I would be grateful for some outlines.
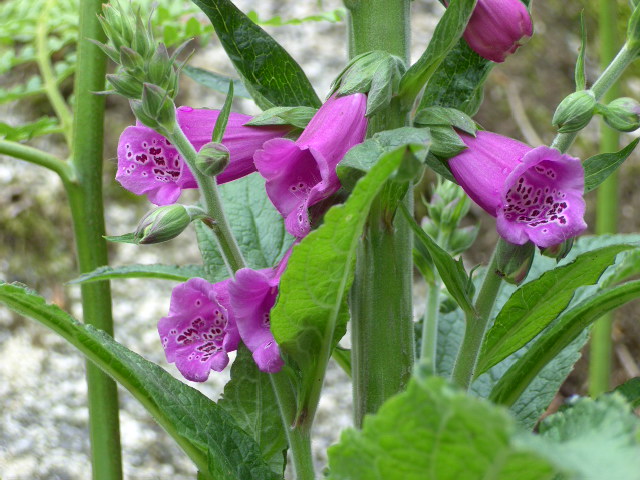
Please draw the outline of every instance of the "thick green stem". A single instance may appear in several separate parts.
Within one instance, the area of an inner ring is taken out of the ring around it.
[[[423,324],[421,340],[421,348],[420,357],[423,361],[427,361],[431,365],[432,371],[436,372],[437,331],[438,325],[440,287],[441,283],[438,277],[433,283],[428,284],[428,292],[425,312],[423,318]]]
[[[29,162],[49,169],[58,174],[61,179],[65,184],[70,182],[73,176],[73,172],[68,164],[56,157],[36,148],[21,144],[16,142],[4,140],[0,140],[0,154],[9,156]]]
[[[60,92],[57,83],[52,67],[50,59],[51,52],[48,50],[47,41],[48,32],[47,28],[53,2],[50,0],[46,2],[37,22],[36,35],[36,59],[42,78],[45,92],[61,124],[64,136],[69,149],[73,147],[72,132],[72,122],[73,120],[71,112]]]
[[[297,405],[294,388],[288,378],[285,371],[279,373],[271,374],[270,378],[279,406],[283,424],[289,445],[289,451],[293,464],[296,480],[314,480],[315,476],[311,446],[311,436],[310,434],[312,417],[304,415],[300,417],[297,413]],[[301,417],[302,421],[298,421]]]
[[[613,313],[605,315],[594,324],[592,331],[589,363],[589,394],[594,397],[609,390],[610,386],[612,346],[611,334],[613,318]],[[597,189],[597,202],[596,233],[600,234],[613,233],[617,231],[618,217],[618,176],[616,171]],[[600,0],[600,38],[601,64],[604,69],[614,57],[617,40],[617,3],[605,0]],[[605,122],[601,120],[601,152],[609,152],[618,150],[619,136],[618,132],[608,127]],[[603,97],[603,101],[607,103],[618,97],[620,92],[618,84],[613,84]]]
[[[207,224],[213,231],[224,259],[231,274],[246,266],[245,260],[232,232],[228,221],[224,213],[221,200],[219,196],[215,179],[200,172],[196,165],[197,152],[176,123],[174,130],[166,135],[180,153],[187,163],[198,184],[204,209],[214,221]]]
[[[87,39],[105,40],[97,16],[101,9],[102,0],[83,0],[80,5],[80,25],[75,90],[76,105],[72,151],[74,152],[71,163],[75,176],[73,182],[66,184],[73,219],[80,273],[89,272],[108,263],[106,243],[103,238],[105,231],[102,195],[103,131],[104,97],[91,93],[104,89],[105,67],[106,62],[103,53]],[[87,363],[87,372],[93,476],[95,480],[122,480],[122,474],[118,411],[118,396],[115,382],[92,363]],[[84,322],[113,335],[110,286],[108,281],[81,284]]]
[[[365,414],[374,413],[387,399],[405,388],[410,377],[415,356],[412,311],[412,238],[410,229],[403,216],[394,216],[379,197],[374,203],[357,254],[355,278],[351,293],[352,335],[352,364],[354,395],[355,425],[361,426]],[[383,50],[408,61],[409,15],[409,0],[349,0],[344,2],[350,11],[351,55],[355,56],[371,50]],[[406,125],[407,120],[398,102],[392,102],[388,109],[370,119],[369,134]],[[404,200],[409,212],[413,210],[412,199],[413,191],[410,187]]]
[[[475,303],[475,314],[467,314],[464,338],[455,363],[452,375],[452,380],[465,389],[469,387],[474,376],[481,347],[495,301],[502,284],[502,278],[496,273],[497,267],[496,249],[488,267]],[[500,238],[499,242],[505,241]]]

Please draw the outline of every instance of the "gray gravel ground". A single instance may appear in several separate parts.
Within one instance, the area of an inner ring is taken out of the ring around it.
[[[56,479],[77,480],[90,478],[89,447],[83,358],[63,340],[34,322],[22,319],[0,307],[0,479],[6,480]],[[195,478],[195,469],[189,460],[154,422],[137,401],[121,388],[121,426],[125,477],[130,480],[167,479],[178,480]],[[172,282],[125,280],[113,282],[114,312],[117,339],[149,360],[156,362],[178,377],[177,369],[166,363],[156,330],[156,321],[167,312]],[[299,61],[322,96],[326,94],[330,82],[343,66],[345,24],[308,23],[303,25],[268,29]],[[350,383],[342,371],[332,363],[327,376],[314,432],[313,443],[319,472],[326,462],[325,448],[336,441],[340,430],[351,425]],[[194,241],[191,248],[184,248],[185,242],[174,242],[162,247],[140,248],[121,244],[116,247],[112,265],[132,263],[198,263]],[[318,12],[316,2],[271,1],[259,2],[243,0],[235,3],[244,10],[257,8],[262,18],[280,15],[287,17],[303,17]],[[25,182],[53,191],[60,188],[57,180],[37,169],[0,158],[0,185],[17,175]],[[434,0],[413,2],[415,59],[436,22],[427,13],[440,10]],[[122,205],[109,205],[107,211],[108,232],[115,234],[133,230],[140,212]],[[215,44],[197,55],[190,64],[230,72],[230,67],[221,48]],[[222,100],[187,80],[182,90],[185,104],[211,107]],[[195,386],[211,398],[216,399],[228,377],[228,372],[212,374],[208,382]],[[70,305],[70,311],[80,318],[77,287],[65,287],[63,296]],[[322,9],[329,10],[342,6],[338,0],[324,0]],[[245,102],[237,106],[246,113],[254,113],[256,109]],[[42,293],[50,300],[60,295],[53,289]],[[0,280],[15,280],[0,267]],[[13,115],[19,115],[16,105]]]

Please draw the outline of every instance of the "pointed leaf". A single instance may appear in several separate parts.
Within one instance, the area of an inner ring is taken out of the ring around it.
[[[485,338],[478,363],[477,375],[484,372],[526,344],[546,328],[566,308],[578,287],[596,283],[602,274],[615,260],[618,253],[633,248],[629,245],[614,245],[582,254],[574,262],[547,272],[538,279],[525,284],[516,290],[500,311]]]
[[[585,172],[585,193],[595,189],[615,171],[616,171],[634,150],[640,140],[637,138],[624,148],[617,152],[599,154],[589,158],[583,162]]]
[[[182,70],[187,76],[198,83],[218,92],[225,93],[228,91],[230,82],[234,84],[234,96],[251,99],[251,96],[244,85],[241,80],[232,79],[223,75],[205,70],[203,69],[186,65]]]
[[[258,105],[264,109],[276,106],[301,106],[319,107],[321,103],[305,74],[292,57],[268,34],[252,21],[229,0],[192,0],[196,5],[200,7],[210,20],[229,58],[244,81],[247,88]]]
[[[177,380],[157,365],[146,360],[115,341],[109,335],[90,326],[81,324],[57,306],[46,304],[43,298],[21,286],[0,283],[0,302],[15,312],[30,317],[58,333],[106,373],[128,390],[138,399],[154,418],[176,441],[195,463],[200,471],[214,478],[234,480],[245,479],[265,480],[278,478],[263,461],[259,448],[255,441],[240,428],[229,414],[201,393]]]
[[[70,284],[79,284],[119,278],[151,278],[171,280],[182,282],[186,282],[189,278],[206,276],[203,267],[197,265],[177,266],[172,265],[152,264],[146,265],[138,264],[115,267],[104,266],[100,267],[93,271],[82,275],[68,282]]]

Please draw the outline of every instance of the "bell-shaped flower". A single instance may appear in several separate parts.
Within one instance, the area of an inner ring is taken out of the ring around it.
[[[255,165],[258,171],[266,180],[266,191],[272,202],[284,218],[287,231],[300,239],[310,232],[311,224],[308,211],[309,207],[320,202],[339,190],[341,186],[336,173],[336,167],[350,148],[364,141],[367,127],[366,111],[367,97],[363,94],[357,93],[342,97],[332,96],[322,106],[296,141],[282,138],[273,139],[265,143],[262,150],[258,150],[254,155]]]
[[[508,55],[514,53],[521,44],[524,37],[531,37],[533,33],[533,24],[529,13],[525,5],[519,0],[479,0],[471,16],[463,36],[470,48],[483,57],[494,62],[503,62]]]
[[[542,248],[551,247],[580,234],[587,228],[584,221],[585,203],[583,198],[584,188],[584,171],[580,160],[546,146],[532,148],[515,140],[492,133],[480,131],[475,138],[461,133],[462,139],[468,148],[449,160],[449,166],[458,183],[477,204],[497,219],[497,231],[508,242],[521,245],[529,241]]]
[[[277,344],[270,329],[270,312],[276,301],[280,278],[286,266],[291,250],[291,248],[281,261],[277,268],[257,271],[248,268],[244,268],[237,271],[234,279],[229,286],[230,301],[233,308],[237,326],[242,341],[252,353],[254,360],[261,371],[269,373],[279,372],[284,364]]]
[[[197,188],[197,184],[193,175],[175,147],[165,138],[150,128],[140,125],[126,127],[120,138],[118,148],[118,169],[116,178],[125,189],[137,194],[146,194],[151,202],[157,205],[166,205],[175,203],[183,189]],[[231,112],[222,142],[229,151],[230,155],[229,165],[216,178],[218,183],[226,183],[256,171],[253,161],[254,152],[268,140],[285,135],[291,127],[276,126],[260,127],[243,126],[252,117]],[[182,106],[176,110],[176,121],[197,151],[211,140],[213,129],[219,114],[219,110],[197,109]]]
[[[201,278],[193,278],[175,287],[172,292],[169,314],[158,322],[158,330],[168,363],[174,363],[183,376],[190,381],[203,382],[208,378],[210,370],[222,371],[230,361],[227,353],[236,350],[239,342],[239,336],[230,303],[228,291],[229,279],[213,285]]]

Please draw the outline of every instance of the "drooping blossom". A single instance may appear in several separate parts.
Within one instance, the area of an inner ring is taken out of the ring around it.
[[[243,342],[252,353],[254,360],[261,371],[269,373],[279,372],[284,364],[277,344],[270,329],[270,312],[275,303],[277,297],[280,278],[286,266],[291,250],[289,250],[276,269],[269,269],[257,271],[247,268],[237,270],[235,278],[229,285],[229,294],[239,333]]]
[[[532,148],[515,140],[492,133],[480,131],[475,138],[461,133],[462,139],[468,148],[449,160],[449,166],[458,183],[477,204],[497,219],[497,231],[508,242],[520,245],[530,241],[540,247],[551,247],[580,234],[587,228],[584,221],[585,203],[583,198],[584,188],[584,171],[580,160],[546,146]]]
[[[363,94],[358,93],[342,97],[333,96],[322,106],[296,141],[282,138],[273,139],[265,143],[262,150],[258,150],[254,156],[255,164],[258,171],[266,180],[267,193],[272,202],[285,219],[285,225],[288,232],[299,238],[305,237],[311,227],[308,211],[309,207],[327,198],[340,189],[340,183],[336,173],[336,167],[350,148],[363,141],[367,127],[367,120],[365,116],[367,97]]]
[[[227,353],[238,349],[239,336],[230,303],[228,291],[229,280],[212,284],[201,278],[193,278],[175,287],[172,292],[169,314],[158,322],[158,330],[168,363],[174,363],[183,376],[190,381],[203,382],[208,378],[210,370],[222,371],[230,361]]]
[[[174,146],[165,138],[148,127],[139,124],[125,128],[120,138],[118,148],[118,169],[116,178],[125,189],[137,194],[146,194],[151,202],[157,205],[167,205],[175,202],[183,189],[198,188],[192,173]],[[222,173],[216,177],[219,184],[231,181],[254,172],[253,153],[268,140],[285,135],[291,128],[282,126],[266,127],[252,127],[243,125],[251,119],[250,116],[231,112],[222,142],[230,152],[230,163]],[[178,108],[176,112],[177,122],[196,150],[210,142],[214,126],[219,114],[219,110],[199,109],[184,106]]]
[[[504,62],[507,56],[515,52],[525,37],[531,37],[533,33],[533,24],[529,13],[525,5],[519,0],[478,0],[467,26],[463,36],[470,48],[483,57],[494,62]]]

